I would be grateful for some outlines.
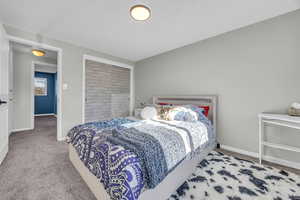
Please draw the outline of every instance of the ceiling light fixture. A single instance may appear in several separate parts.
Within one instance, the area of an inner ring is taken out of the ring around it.
[[[147,7],[144,5],[136,5],[132,7],[131,6],[130,13],[133,18],[134,19],[138,21],[144,21],[150,18],[151,14],[151,10]]]
[[[44,55],[47,53],[44,53],[46,52],[38,49],[33,49],[32,52],[32,54],[38,57],[46,56]]]

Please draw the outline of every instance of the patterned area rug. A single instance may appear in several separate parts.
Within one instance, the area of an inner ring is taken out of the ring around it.
[[[251,200],[255,199],[264,200],[300,200],[300,177],[295,174],[285,171],[266,166],[263,166],[251,161],[241,159],[216,152],[211,152],[198,166],[196,171],[192,175],[168,200],[184,200],[188,199],[203,200]]]

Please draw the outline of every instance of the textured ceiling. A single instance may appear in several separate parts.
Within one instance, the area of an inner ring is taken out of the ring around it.
[[[133,61],[137,61],[149,57],[223,33],[283,14],[300,8],[300,0],[294,0],[205,0],[145,0],[141,1],[137,0],[91,0],[85,1],[81,0],[53,0],[49,1],[37,0],[0,0],[0,20],[4,23],[18,28],[24,30],[44,35],[51,38],[72,43]],[[133,20],[129,14],[129,10],[132,5],[143,3],[150,7],[152,11],[152,15],[151,19],[145,22],[138,22]]]

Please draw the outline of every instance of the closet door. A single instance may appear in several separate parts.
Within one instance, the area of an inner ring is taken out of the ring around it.
[[[130,69],[120,67],[102,63],[86,60],[85,71],[85,78],[86,82],[85,87],[86,96],[85,105],[85,122],[97,121],[119,117],[125,117],[129,115],[130,95]]]

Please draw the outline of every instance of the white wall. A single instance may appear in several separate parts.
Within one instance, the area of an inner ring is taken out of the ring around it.
[[[300,10],[273,19],[231,32],[181,48],[138,62],[135,68],[135,81],[136,103],[143,101],[150,102],[153,95],[182,95],[215,94],[219,95],[218,124],[218,139],[220,143],[253,152],[258,152],[258,123],[257,114],[263,112],[278,112],[285,113],[289,105],[295,101],[300,101]],[[300,147],[300,132],[282,129],[280,134],[276,128],[271,129],[276,132],[273,139],[278,142],[283,142]],[[279,156],[285,159],[300,161],[300,155],[284,152],[280,152],[273,150],[268,150],[268,154]]]
[[[81,123],[82,121],[82,98],[83,58],[84,54],[101,57],[119,62],[125,63],[131,65],[135,65],[132,62],[119,58],[85,48],[73,45],[72,44],[43,37],[43,43],[63,49],[62,50],[62,82],[68,84],[68,90],[62,90],[62,97],[61,101],[62,105],[62,133],[64,137],[72,127]],[[19,30],[15,28],[6,25],[5,28],[8,34],[14,36],[34,41],[37,41],[36,34],[31,33]]]
[[[47,58],[42,58],[36,57],[31,54],[25,53],[18,51],[14,50],[12,55],[13,63],[13,122],[12,127],[13,131],[18,130],[28,129],[32,128],[31,121],[31,117],[33,108],[32,101],[32,62],[37,61],[44,62],[52,64],[56,64],[56,60],[51,59]]]
[[[35,71],[39,72],[52,73],[56,73],[57,71],[57,67],[53,66],[49,66],[40,64],[35,64]]]

